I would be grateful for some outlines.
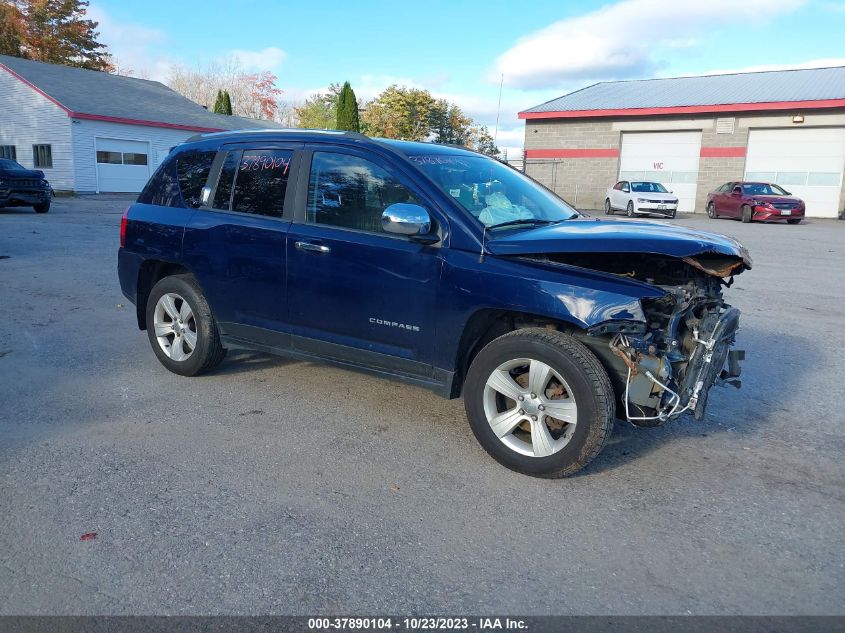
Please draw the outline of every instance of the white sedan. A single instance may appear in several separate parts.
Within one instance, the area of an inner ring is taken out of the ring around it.
[[[678,199],[660,183],[645,181],[622,181],[618,182],[611,188],[607,190],[605,202],[605,213],[610,215],[617,211],[625,211],[628,217],[652,214],[674,219],[678,205]]]

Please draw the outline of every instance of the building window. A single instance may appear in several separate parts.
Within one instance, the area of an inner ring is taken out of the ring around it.
[[[97,163],[104,164],[122,164],[122,156],[121,152],[105,151],[100,150],[96,152],[97,156]]]
[[[38,145],[33,145],[33,160],[35,168],[53,168],[52,158],[51,145],[47,144],[40,144]]]
[[[143,153],[137,153],[127,152],[123,153],[116,151],[98,150],[96,154],[98,164],[110,164],[139,165],[144,166],[148,164],[148,155]]]
[[[16,147],[13,145],[0,145],[0,158],[16,160]]]
[[[128,165],[148,165],[147,154],[141,153],[136,153],[125,152],[123,155],[123,164]]]

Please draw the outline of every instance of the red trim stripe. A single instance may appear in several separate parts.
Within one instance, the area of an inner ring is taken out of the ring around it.
[[[746,147],[701,147],[700,152],[700,157],[707,158],[740,158],[746,156]]]
[[[7,71],[14,77],[59,107],[67,113],[70,118],[85,119],[144,126],[184,130],[188,131],[205,132],[216,132],[225,131],[225,128],[217,128],[178,124],[164,122],[143,120],[134,119],[91,114],[72,111],[50,95],[46,93],[4,64],[0,63],[0,67]]]
[[[611,158],[619,156],[619,150],[614,148],[564,148],[560,149],[534,149],[524,150],[525,158]]]
[[[518,112],[518,118],[527,120],[557,118],[567,118],[635,116],[674,115],[706,113],[779,110],[806,109],[845,108],[845,99],[827,99],[825,100],[787,101],[777,102],[724,104],[684,106],[641,108],[584,110],[540,112]]]
[[[69,112],[69,117],[80,119],[93,120],[144,126],[184,130],[202,132],[217,132],[224,131],[224,128],[203,127],[146,120],[133,119],[92,114],[77,112]]]

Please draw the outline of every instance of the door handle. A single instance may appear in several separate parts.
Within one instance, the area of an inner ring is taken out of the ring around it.
[[[295,241],[295,247],[299,250],[321,253],[330,253],[330,247],[321,244],[317,244],[309,242],[301,241]]]

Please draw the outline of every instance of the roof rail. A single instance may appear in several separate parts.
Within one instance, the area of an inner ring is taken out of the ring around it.
[[[335,136],[343,136],[360,140],[369,140],[371,139],[362,133],[351,131],[302,128],[256,128],[254,129],[226,130],[217,132],[201,133],[188,138],[185,142],[192,142],[204,139],[231,135],[235,136],[268,133],[321,134]]]

